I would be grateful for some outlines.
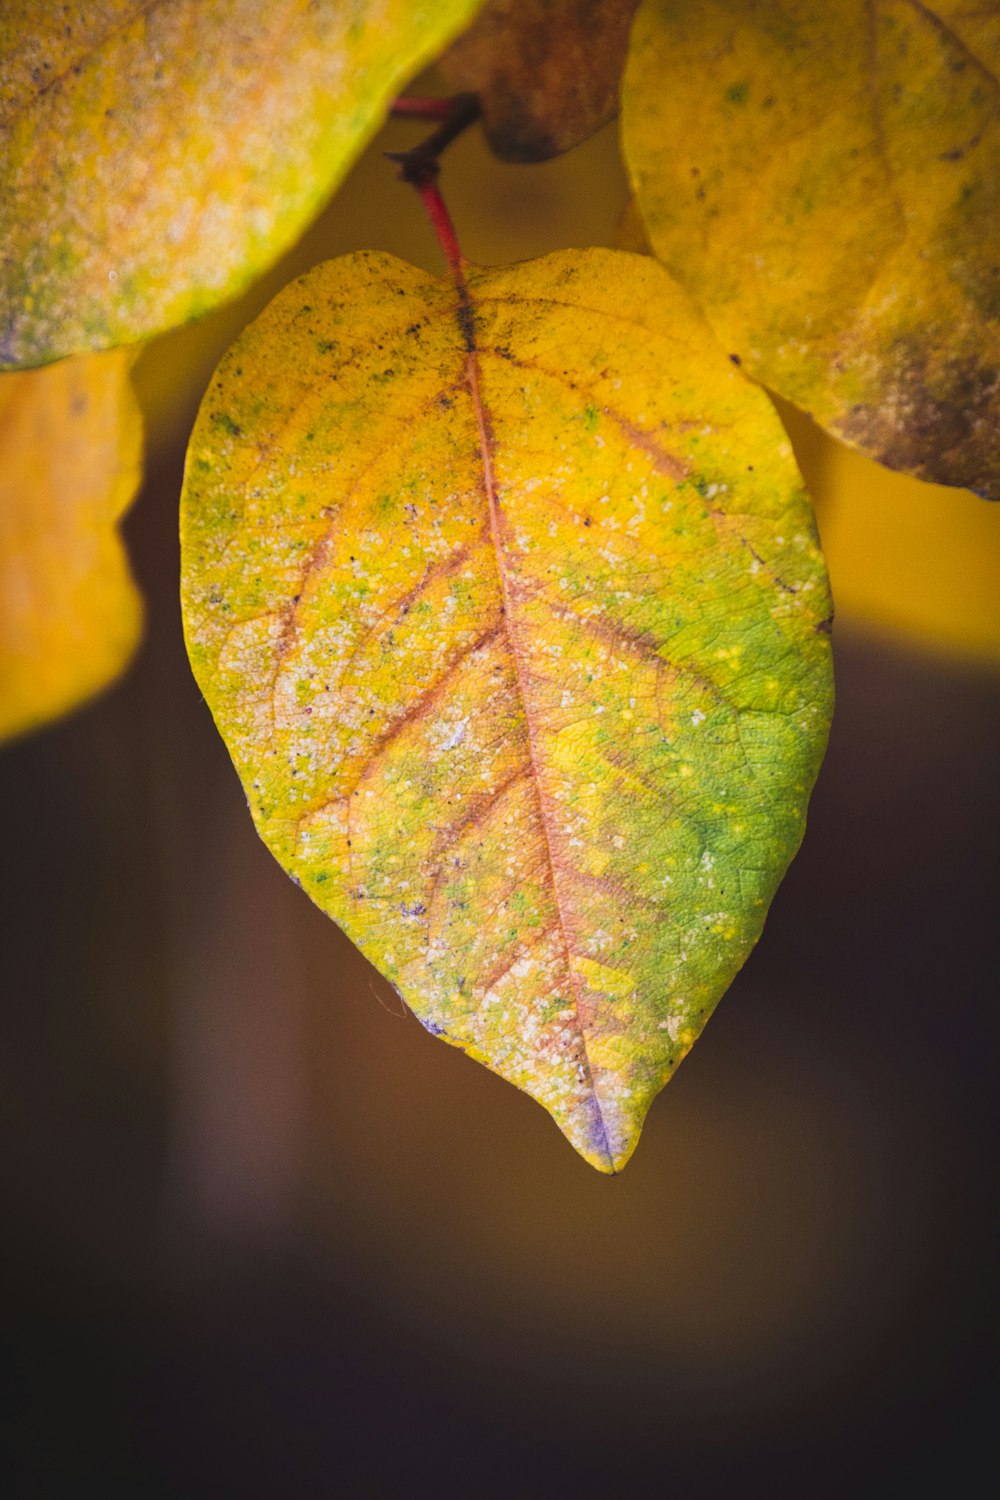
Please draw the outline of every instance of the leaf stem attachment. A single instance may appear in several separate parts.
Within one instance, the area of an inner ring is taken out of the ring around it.
[[[410,150],[385,153],[386,157],[397,164],[399,178],[417,190],[453,276],[461,280],[462,256],[453,222],[438,185],[441,153],[480,116],[479,96],[466,93],[443,99],[400,97],[393,106],[392,113],[401,117],[435,119],[442,122],[425,140]]]

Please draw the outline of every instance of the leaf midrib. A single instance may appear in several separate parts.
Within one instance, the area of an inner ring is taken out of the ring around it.
[[[503,629],[514,666],[518,692],[524,716],[531,783],[534,791],[569,988],[572,999],[587,1079],[596,1109],[599,1134],[598,1146],[612,1174],[616,1169],[606,1121],[589,1053],[580,1000],[578,979],[572,964],[570,942],[560,889],[549,823],[538,768],[539,761],[520,655],[511,623],[514,607],[507,571],[493,461],[494,441],[492,423],[481,392],[479,359],[475,336],[475,305],[460,266],[453,271],[458,299],[456,318],[460,331],[471,328],[466,364],[466,382],[475,415],[483,473],[483,484],[488,506],[491,537],[502,598]]]

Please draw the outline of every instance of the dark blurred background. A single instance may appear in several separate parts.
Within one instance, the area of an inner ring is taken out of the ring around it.
[[[841,617],[834,637],[840,702],[804,845],[774,904],[763,939],[700,1042],[653,1110],[635,1160],[613,1181],[582,1164],[537,1105],[428,1035],[333,925],[286,878],[255,837],[238,782],[185,663],[179,620],[176,518],[185,437],[211,368],[238,329],[294,273],[337,252],[374,245],[437,269],[433,239],[379,151],[415,140],[413,127],[391,126],[296,252],[240,305],[152,345],[139,368],[150,441],[147,483],[125,529],[148,609],[146,642],[127,679],[95,704],[0,755],[3,999],[0,1016],[4,1295],[2,1482],[15,1497],[502,1495],[897,1495],[916,1485],[969,1494],[987,1442],[987,1058],[996,989],[1000,516],[982,503],[884,475],[792,418],[792,433],[817,496]],[[454,147],[443,177],[468,255],[499,262],[570,244],[611,243],[627,195],[612,128],[561,161],[530,170],[493,165],[474,136]]]

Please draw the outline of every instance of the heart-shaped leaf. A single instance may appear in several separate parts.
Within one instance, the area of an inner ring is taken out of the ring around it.
[[[0,366],[38,365],[68,354],[134,341],[186,321],[237,293],[296,240],[376,129],[399,83],[436,52],[474,12],[479,0],[194,0],[111,0],[73,7],[50,0],[23,0],[0,15]]]
[[[125,350],[62,361],[43,370],[0,375],[0,739],[34,728],[78,705],[113,680],[126,664],[136,644],[141,624],[141,604],[116,525],[138,487],[141,469],[142,422],[128,376],[135,355]]]
[[[241,774],[258,828],[274,855],[392,981],[427,1026],[535,1096],[593,1165],[612,1172],[629,1157],[648,1107],[756,941],[769,900],[799,841],[830,714],[829,600],[808,502],[772,405],[727,360],[684,295],[652,259],[591,249],[442,282],[384,254],[357,254],[319,267],[281,293],[227,355],[205,398],[189,451],[182,510],[184,620],[193,668]]]
[[[894,469],[1000,497],[1000,86],[1000,5],[898,0],[645,0],[636,18],[623,95],[623,139],[638,201],[655,252],[697,299],[727,350],[740,356],[751,374],[810,413],[837,436]]]

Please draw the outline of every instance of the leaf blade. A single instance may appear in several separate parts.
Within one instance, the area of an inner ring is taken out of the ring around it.
[[[259,830],[277,857],[398,987],[427,1025],[539,1099],[585,1158],[605,1172],[627,1161],[649,1105],[757,937],[767,900],[796,845],[827,726],[829,693],[825,579],[790,454],[770,407],[708,343],[704,326],[655,263],[612,251],[557,254],[521,267],[467,272],[474,345],[457,291],[388,257],[362,254],[319,268],[277,299],[223,362],[192,439],[183,503],[186,634],[196,673],[245,783]],[[298,373],[288,390],[264,388],[279,353]],[[724,488],[738,473],[748,515],[727,512]],[[715,893],[717,859],[728,873],[725,899]]]
[[[0,237],[6,261],[0,299],[0,365],[36,366],[69,354],[133,342],[195,317],[236,294],[293,243],[377,128],[399,83],[439,48],[474,11],[478,0],[412,4],[407,0],[328,0],[306,7],[289,0],[263,6],[254,0],[115,0],[74,10],[45,0],[26,0],[0,20]]]

